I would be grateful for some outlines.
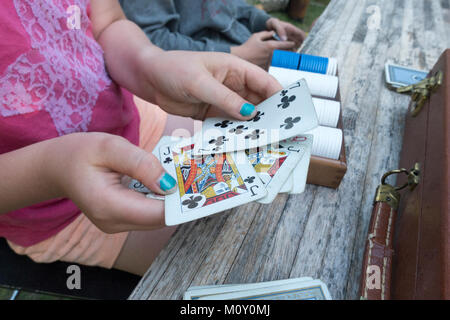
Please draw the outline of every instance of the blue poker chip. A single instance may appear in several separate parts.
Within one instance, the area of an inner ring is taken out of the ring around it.
[[[299,66],[299,70],[316,73],[325,74],[326,74],[329,60],[325,57],[316,56],[304,54],[301,54],[301,58]]]
[[[276,67],[284,68],[293,69],[297,70],[300,64],[300,54],[294,52],[279,50],[274,50],[272,55],[271,66]]]

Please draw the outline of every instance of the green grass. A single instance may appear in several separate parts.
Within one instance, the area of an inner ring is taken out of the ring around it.
[[[305,32],[309,32],[311,28],[312,24],[322,13],[325,9],[328,4],[329,4],[330,0],[315,0],[311,1],[307,9],[306,15],[304,19],[301,23],[297,21],[290,18],[285,11],[280,11],[270,12],[269,14],[281,20],[289,22],[305,31]],[[248,3],[253,4],[258,4],[261,2],[257,0],[247,0]]]
[[[308,33],[310,31],[313,21],[320,16],[330,1],[331,0],[316,0],[310,2],[304,21],[301,23],[289,18],[286,12],[270,12],[271,15],[281,20],[289,22],[295,25]],[[46,294],[30,292],[26,291],[21,291],[16,298],[18,300],[53,300],[70,299],[70,298],[63,296],[50,295]],[[0,300],[9,300],[11,296],[15,290],[4,288],[0,288]],[[248,0],[249,3],[254,4],[258,4],[259,1],[255,0]]]

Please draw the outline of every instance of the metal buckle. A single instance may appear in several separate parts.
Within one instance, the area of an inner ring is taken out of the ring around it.
[[[438,87],[442,84],[443,78],[443,72],[439,70],[434,75],[423,80],[415,84],[396,88],[396,92],[401,93],[411,93],[412,97],[411,98],[412,101],[411,106],[411,116],[415,117],[420,112],[430,95],[436,91]]]
[[[416,162],[414,166],[411,170],[407,170],[403,168],[389,171],[383,175],[381,179],[381,183],[377,189],[375,198],[375,202],[385,202],[389,204],[392,208],[397,209],[400,198],[400,194],[399,191],[407,187],[412,191],[418,184],[420,180],[420,164]],[[386,183],[386,179],[391,175],[396,174],[400,174],[405,173],[408,177],[407,182],[401,186],[395,187],[391,185]]]

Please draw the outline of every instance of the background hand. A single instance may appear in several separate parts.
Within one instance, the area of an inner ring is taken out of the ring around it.
[[[284,41],[293,41],[295,44],[295,49],[298,49],[305,39],[306,35],[304,31],[291,24],[272,17],[266,21],[266,26],[268,30],[272,30],[276,32],[279,37]]]
[[[284,50],[292,50],[295,46],[295,42],[291,41],[278,41],[273,39],[274,31],[264,31],[255,33],[244,43],[240,46],[232,47],[231,49],[231,53],[244,59],[254,64],[259,66],[264,69],[269,65],[272,53],[275,49]]]

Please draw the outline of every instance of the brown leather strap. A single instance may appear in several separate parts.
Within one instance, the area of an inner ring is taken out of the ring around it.
[[[365,250],[361,280],[361,286],[360,295],[362,299],[375,300],[386,300],[390,299],[390,290],[393,250],[393,245],[392,245],[396,215],[396,208],[391,206],[385,202],[375,202],[374,204]]]

